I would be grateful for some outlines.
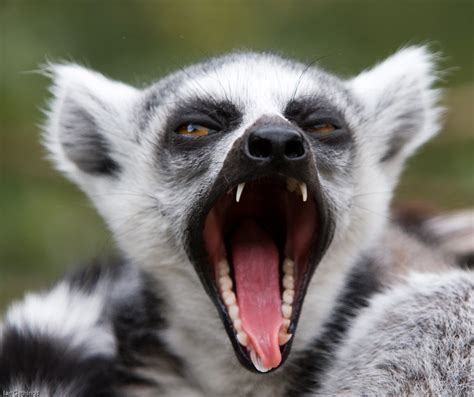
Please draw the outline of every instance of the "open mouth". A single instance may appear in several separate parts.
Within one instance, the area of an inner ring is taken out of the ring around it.
[[[205,216],[202,236],[207,256],[207,274],[218,308],[241,361],[251,362],[258,372],[267,372],[280,366],[288,354],[308,282],[316,265],[310,266],[322,253],[322,218],[317,199],[309,190],[306,183],[290,177],[266,177],[236,185],[216,198]]]

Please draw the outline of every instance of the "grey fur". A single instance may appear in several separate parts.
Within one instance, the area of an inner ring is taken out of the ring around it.
[[[320,396],[366,395],[417,396],[470,396],[474,390],[473,366],[474,362],[474,274],[465,272],[453,272],[449,274],[418,275],[372,299],[369,307],[361,311],[351,328],[346,339],[341,346],[332,365],[323,376],[324,381],[321,388],[309,395]]]

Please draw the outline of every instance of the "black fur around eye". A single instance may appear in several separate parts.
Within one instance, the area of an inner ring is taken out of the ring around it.
[[[340,114],[333,106],[322,99],[316,98],[310,98],[312,99],[300,100],[294,100],[289,102],[284,112],[285,116],[286,117],[305,131],[309,133],[313,133],[319,135],[327,135],[339,130],[344,129],[345,124]]]
[[[226,101],[217,101],[198,99],[185,102],[173,112],[169,119],[167,130],[181,136],[196,137],[202,137],[232,130],[236,128],[241,122],[242,115],[235,105]]]

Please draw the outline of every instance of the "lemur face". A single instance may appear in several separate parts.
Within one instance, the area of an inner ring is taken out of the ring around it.
[[[240,360],[245,365],[263,372],[278,367],[288,355],[309,280],[332,238],[336,216],[336,201],[350,201],[350,196],[323,186],[352,186],[351,163],[354,156],[354,137],[349,125],[351,115],[356,113],[358,104],[352,99],[338,80],[323,73],[310,70],[301,64],[290,64],[273,57],[247,55],[228,59],[220,64],[208,64],[193,73],[193,79],[178,78],[173,89],[161,96],[159,86],[150,90],[145,116],[151,129],[157,132],[156,153],[156,170],[170,199],[166,206],[173,221],[181,231],[181,241],[205,288],[216,306]],[[185,197],[186,203],[176,205],[176,197]],[[270,69],[277,79],[264,78]],[[157,123],[151,117],[163,114]]]
[[[436,91],[431,90],[432,58],[424,48],[411,48],[402,51],[374,69],[348,81],[343,81],[319,69],[270,55],[239,53],[219,58],[182,70],[141,91],[106,79],[76,66],[58,66],[51,68],[57,79],[53,91],[55,98],[46,132],[47,143],[60,167],[89,194],[111,227],[121,248],[134,260],[156,270],[156,277],[169,284],[171,272],[178,286],[180,280],[192,280],[194,295],[189,291],[176,299],[199,300],[205,291],[215,306],[241,364],[253,371],[267,372],[281,366],[289,354],[303,306],[319,305],[314,299],[304,303],[308,288],[314,290],[320,263],[322,280],[340,251],[359,252],[380,227],[392,189],[405,158],[437,129]]]

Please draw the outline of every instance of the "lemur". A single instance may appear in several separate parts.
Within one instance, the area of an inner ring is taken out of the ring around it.
[[[405,47],[384,61],[350,79],[339,78],[314,65],[307,65],[268,53],[234,52],[180,70],[143,89],[135,88],[74,64],[52,64],[46,71],[53,81],[43,140],[57,168],[88,195],[114,235],[119,254],[68,274],[48,291],[31,294],[8,308],[2,323],[0,345],[0,390],[36,392],[43,396],[211,396],[468,395],[473,393],[473,272],[456,264],[455,255],[440,242],[460,230],[472,250],[472,212],[463,213],[458,220],[427,220],[422,232],[409,232],[391,219],[389,205],[405,160],[440,129],[442,110],[437,87],[437,56],[424,46]]]

